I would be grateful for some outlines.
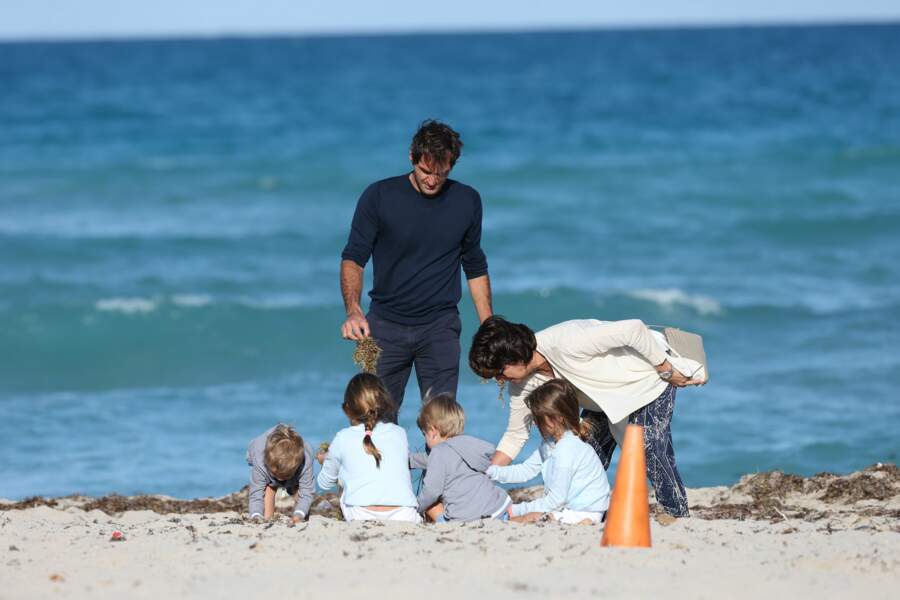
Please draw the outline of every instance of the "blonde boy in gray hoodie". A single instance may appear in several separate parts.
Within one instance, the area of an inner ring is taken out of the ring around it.
[[[489,443],[468,435],[463,435],[465,420],[464,411],[451,394],[442,394],[426,399],[417,419],[417,423],[425,438],[430,453],[410,453],[410,469],[426,468],[418,498],[418,510],[434,522],[468,521],[486,518],[507,519],[511,501],[507,493],[493,482],[484,472],[490,466],[495,447]]]
[[[250,519],[263,518],[268,519],[275,515],[275,496],[277,488],[284,488],[296,497],[292,520],[297,523],[307,517],[313,498],[314,489],[313,474],[313,456],[310,448],[292,427],[282,424],[278,424],[253,440],[248,447],[246,459],[250,469],[249,511]]]

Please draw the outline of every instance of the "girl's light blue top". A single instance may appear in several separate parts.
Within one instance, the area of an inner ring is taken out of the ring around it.
[[[365,452],[363,444],[365,429],[362,424],[345,428],[338,432],[331,443],[317,481],[320,488],[329,489],[339,482],[343,489],[342,502],[349,506],[371,506],[376,505],[417,507],[417,501],[412,489],[409,465],[408,439],[404,429],[392,423],[377,423],[372,434],[372,440],[381,454],[381,465],[377,468],[374,456]]]
[[[541,472],[544,482],[544,496],[532,501],[512,505],[512,515],[518,516],[532,512],[545,513],[565,509],[589,512],[602,512],[607,510],[609,505],[610,489],[606,472],[594,449],[568,430],[556,444],[545,442],[523,463],[506,466],[491,465],[486,472],[493,479],[501,483],[520,483],[530,480]]]

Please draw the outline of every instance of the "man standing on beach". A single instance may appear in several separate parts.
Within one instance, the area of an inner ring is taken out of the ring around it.
[[[460,270],[464,271],[480,322],[492,315],[490,284],[486,257],[481,248],[482,205],[480,196],[474,189],[448,177],[460,154],[463,145],[457,132],[445,124],[428,119],[414,135],[410,149],[412,172],[373,183],[360,196],[353,219],[348,241],[342,253],[340,282],[347,317],[341,329],[344,339],[361,340],[371,335],[382,350],[376,370],[390,392],[399,410],[411,369],[415,365],[420,394],[456,393],[459,370],[461,324],[457,306],[461,296]],[[371,255],[373,262],[373,285],[369,313],[365,316],[360,304],[364,267]]]

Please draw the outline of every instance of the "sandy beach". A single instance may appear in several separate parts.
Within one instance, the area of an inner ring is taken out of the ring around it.
[[[746,476],[733,487],[689,489],[693,518],[673,520],[653,509],[651,550],[599,548],[599,527],[489,522],[435,525],[347,523],[335,518],[334,495],[318,496],[309,521],[293,526],[285,515],[263,525],[247,521],[242,514],[246,490],[223,498],[187,501],[158,497],[127,497],[35,499],[0,506],[1,598],[92,597],[106,598],[245,597],[274,593],[303,598],[323,597],[460,598],[478,594],[491,598],[564,596],[733,598],[784,597],[846,598],[864,594],[870,598],[894,598],[900,581],[900,472],[895,465],[876,465],[847,476],[821,475],[805,478],[774,472]],[[513,491],[515,498],[535,495],[540,487]],[[122,532],[123,541],[113,541],[115,531]]]

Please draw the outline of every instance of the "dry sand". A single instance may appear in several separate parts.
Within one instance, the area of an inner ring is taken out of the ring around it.
[[[652,520],[653,549],[645,550],[599,548],[600,527],[491,522],[433,525],[346,523],[332,518],[334,496],[320,496],[308,522],[293,526],[285,515],[263,525],[246,521],[240,512],[246,501],[245,491],[220,499],[182,501],[158,497],[41,499],[0,505],[0,598],[95,597],[105,598],[252,597],[275,593],[295,598],[352,597],[428,600],[469,597],[478,594],[488,598],[545,598],[599,596],[606,598],[662,597],[713,598],[805,597],[810,598],[900,598],[900,471],[894,465],[877,465],[845,477],[822,475],[807,479],[775,472],[749,476],[733,487],[688,490],[694,517],[675,521],[657,513]],[[538,487],[514,492],[519,497],[540,493]],[[125,541],[110,541],[115,530],[123,532]]]

